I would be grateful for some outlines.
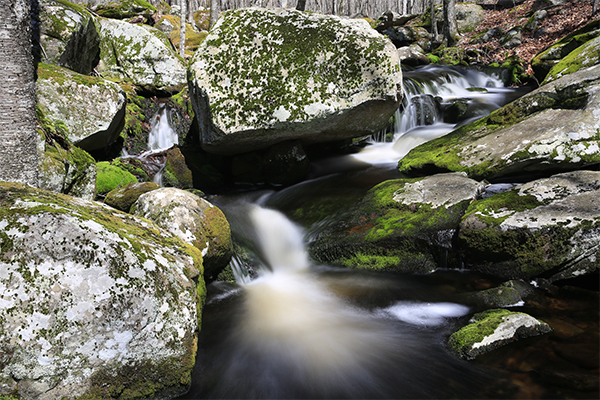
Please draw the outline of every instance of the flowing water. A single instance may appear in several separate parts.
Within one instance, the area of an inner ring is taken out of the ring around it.
[[[209,285],[191,390],[182,399],[213,398],[415,398],[585,398],[591,392],[556,385],[555,375],[544,370],[557,359],[551,358],[563,339],[539,339],[496,351],[471,362],[464,361],[450,354],[445,344],[449,334],[464,325],[478,307],[466,301],[464,294],[498,285],[502,281],[473,272],[441,269],[424,277],[343,269],[313,263],[306,250],[306,242],[319,226],[319,221],[298,225],[285,216],[299,204],[310,204],[330,197],[333,206],[342,207],[361,197],[376,183],[399,176],[394,164],[413,144],[397,144],[408,135],[431,138],[454,126],[443,122],[437,105],[433,116],[421,117],[412,105],[421,102],[410,100],[420,96],[417,92],[407,95],[391,142],[373,143],[357,155],[315,163],[312,179],[279,191],[266,191],[217,196],[212,199],[227,215],[237,247],[232,265],[237,283],[215,282]],[[495,78],[478,73],[463,73],[454,69],[445,72],[427,68],[406,77],[406,86],[429,87],[429,101],[435,94],[441,104],[467,92],[477,115],[485,115],[510,98]],[[582,304],[565,303],[564,293],[551,298],[538,298],[517,309],[543,318],[565,320]],[[464,85],[491,88],[486,92],[465,90]],[[579,326],[585,323],[594,328],[594,313],[590,319],[579,318]],[[427,83],[432,75],[438,80],[434,86]],[[550,305],[560,302],[559,312]]]

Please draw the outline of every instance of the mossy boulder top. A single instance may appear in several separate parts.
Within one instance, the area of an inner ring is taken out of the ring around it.
[[[451,247],[451,240],[464,212],[468,206],[483,190],[484,184],[468,178],[464,173],[439,174],[424,178],[390,180],[373,187],[365,197],[345,214],[320,224],[320,232],[315,235],[310,245],[311,254],[316,260],[342,265],[353,268],[394,270],[404,272],[427,273],[445,265],[449,260],[437,257]]]
[[[0,365],[0,394],[18,393],[19,398],[29,399],[122,398],[172,398],[188,390],[196,352],[196,331],[205,288],[201,275],[202,257],[199,251],[147,220],[117,211],[102,204],[11,183],[0,183],[0,352],[3,356]]]
[[[600,259],[600,209],[597,204],[600,193],[600,171],[575,171],[528,183],[471,204],[460,225],[458,244],[464,258],[465,266],[503,277],[529,279],[544,274],[550,282],[582,275],[597,270]]]
[[[390,117],[398,107],[401,96],[401,73],[397,51],[391,42],[371,28],[365,20],[343,18],[287,9],[246,8],[225,12],[195,53],[189,69],[191,94],[194,110],[199,118],[202,146],[211,153],[234,154],[264,148],[285,140],[300,139],[305,143],[324,142],[370,134],[387,126]]]
[[[124,123],[126,107],[126,95],[119,85],[101,78],[82,75],[61,67],[40,63],[38,67],[37,94],[37,103],[46,118],[54,122],[58,121],[66,128],[65,132],[71,142],[87,151],[102,149],[113,142],[119,135]]]
[[[399,162],[399,171],[410,174],[420,174],[432,171],[466,171],[472,178],[493,180],[498,178],[527,179],[539,174],[547,176],[556,173],[577,169],[600,162],[600,120],[598,112],[600,108],[600,64],[578,71],[546,84],[480,120],[459,128],[447,135],[424,144],[414,149]]]
[[[112,19],[100,19],[100,38],[100,62],[97,69],[101,76],[116,81],[124,81],[132,84],[146,91],[176,93],[183,89],[186,85],[186,70],[184,62],[175,51],[164,33],[159,30],[146,25],[131,24],[124,21]]]
[[[461,358],[471,359],[517,340],[551,332],[552,328],[547,324],[527,314],[500,309],[492,309],[474,315],[469,324],[451,335],[448,342],[451,351]]]
[[[39,0],[40,10],[41,34],[54,38],[67,42],[75,30],[88,19],[92,18],[91,13],[81,6],[64,1],[50,0]]]
[[[229,262],[231,257],[231,233],[229,224],[221,210],[202,198],[192,193],[176,188],[162,188],[142,194],[132,206],[131,210],[132,214],[147,218],[155,222],[160,226],[202,251],[204,262],[205,277],[214,279]]]

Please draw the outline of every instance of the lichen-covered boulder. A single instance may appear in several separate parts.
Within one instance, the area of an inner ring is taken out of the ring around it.
[[[381,183],[369,191],[366,196],[345,215],[336,217],[325,223],[320,223],[320,233],[313,235],[309,248],[311,256],[319,261],[354,268],[420,273],[428,273],[440,267],[452,266],[458,261],[453,259],[452,238],[463,214],[469,204],[480,194],[484,187],[482,183],[470,179],[463,173],[437,174],[426,178],[392,180]]]
[[[472,3],[461,2],[461,3],[456,4],[456,18],[457,28],[460,33],[466,33],[471,32],[476,29],[479,24],[483,21],[484,17],[484,10],[480,5]]]
[[[87,151],[92,151],[102,149],[114,142],[119,135],[123,127],[126,108],[126,97],[124,91],[116,84],[101,78],[82,75],[61,67],[40,63],[38,67],[37,94],[37,104],[47,118],[51,121],[59,121],[64,127],[69,140],[74,144]]]
[[[11,183],[0,183],[0,355],[0,394],[18,394],[19,398],[48,400],[94,398],[166,399],[175,397],[189,389],[196,351],[196,338],[205,283],[200,275],[202,258],[199,251],[147,220],[123,213],[101,204]]]
[[[189,192],[175,188],[162,188],[141,195],[131,208],[131,214],[145,217],[150,219],[180,238],[187,243],[191,244],[202,251],[204,262],[204,275],[207,280],[214,280],[228,263],[231,257],[231,233],[229,224],[221,210],[207,201]]]
[[[598,30],[598,37],[597,37],[586,42],[574,50],[552,67],[542,84],[554,81],[564,76],[575,72],[581,69],[589,67],[598,64],[600,61],[600,30]]]
[[[63,53],[67,44],[73,33],[79,30],[89,22],[93,18],[90,12],[86,10],[83,6],[60,0],[39,0],[40,37],[40,43],[44,51],[42,53],[42,61],[57,65],[60,57]]]
[[[157,29],[144,25],[131,24],[124,21],[112,19],[100,19],[101,28],[100,33],[101,40],[100,47],[100,61],[97,68],[98,73],[105,78],[117,81],[126,81],[146,91],[158,93],[177,93],[187,84],[185,64],[173,48],[165,34]]]
[[[547,324],[527,314],[500,309],[492,309],[474,315],[469,324],[450,336],[448,342],[448,346],[453,353],[462,358],[471,359],[517,340],[551,332],[552,328]]]
[[[190,67],[190,94],[199,125],[202,146],[206,151],[223,154],[236,154],[264,148],[285,140],[300,139],[304,144],[329,141],[366,135],[376,132],[387,125],[390,117],[398,107],[401,95],[401,73],[397,52],[392,43],[372,29],[365,20],[298,12],[291,9],[271,9],[250,8],[226,11],[194,54]]]
[[[104,203],[112,207],[125,212],[129,212],[130,208],[141,195],[150,191],[155,190],[160,188],[160,186],[153,182],[137,182],[135,183],[130,183],[119,188],[114,189],[108,193],[104,201]]]
[[[543,82],[552,68],[572,52],[584,44],[600,35],[600,20],[595,20],[584,27],[568,35],[557,42],[534,57],[530,62],[536,78],[539,82]]]
[[[148,18],[156,12],[156,8],[148,2],[143,0],[112,0],[108,1],[96,1],[96,4],[91,8],[100,16],[108,18],[121,19],[129,18],[140,15]]]
[[[583,168],[600,163],[600,120],[597,115],[600,104],[600,64],[579,71],[542,86],[484,118],[463,126],[444,136],[426,143],[414,149],[399,161],[399,172],[418,175],[431,172],[466,171],[471,178],[492,180],[500,178],[522,179],[529,180],[533,177]]]
[[[600,193],[600,171],[577,171],[557,175],[518,186],[509,191],[496,194],[488,198],[474,202],[467,211],[460,225],[458,243],[466,267],[480,270],[501,277],[529,279],[544,274],[549,282],[578,276],[597,270],[600,263],[600,209],[597,204]]]

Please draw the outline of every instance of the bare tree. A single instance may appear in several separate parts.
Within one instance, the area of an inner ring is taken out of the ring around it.
[[[182,0],[180,3],[181,10],[180,21],[180,42],[179,51],[181,58],[185,57],[185,45],[186,33],[187,11],[187,0]]]
[[[452,46],[456,43],[458,36],[458,30],[456,21],[455,0],[443,0],[444,29],[444,39],[447,43],[448,46]]]
[[[296,9],[300,11],[305,11],[306,5],[306,0],[298,0],[297,4]]]
[[[600,0],[594,0],[592,12],[592,15],[595,15],[598,10],[598,6],[600,2]]]
[[[36,118],[36,109],[35,72],[32,51],[30,16],[30,0],[0,0],[0,65],[0,82],[0,97],[3,101],[2,113],[0,112],[0,175],[0,181],[8,181],[19,182],[38,187],[38,164]]]
[[[431,0],[430,4],[431,24],[431,32],[433,36],[433,41],[437,43],[438,37],[438,31],[436,15],[436,11],[435,6],[436,2],[435,0]]]
[[[219,0],[210,0],[210,6],[209,27],[209,31],[213,27],[217,20],[219,15]]]

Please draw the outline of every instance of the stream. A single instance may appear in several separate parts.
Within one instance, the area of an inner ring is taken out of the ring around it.
[[[428,67],[405,73],[405,99],[395,118],[394,130],[373,137],[365,148],[355,154],[314,161],[309,179],[286,189],[243,191],[212,196],[209,200],[226,212],[237,248],[232,265],[236,281],[209,283],[191,390],[180,399],[217,398],[268,398],[394,398],[429,399],[452,398],[598,398],[597,377],[581,366],[593,362],[583,355],[569,356],[573,351],[597,344],[598,310],[597,287],[587,288],[566,282],[552,291],[536,293],[523,305],[510,307],[546,321],[556,329],[553,334],[522,340],[466,362],[454,356],[446,348],[447,337],[466,323],[477,309],[462,294],[497,286],[503,280],[471,271],[441,268],[430,274],[420,276],[352,270],[314,263],[307,252],[307,244],[322,222],[293,217],[298,206],[313,202],[330,203],[332,211],[358,200],[373,186],[385,180],[401,177],[396,168],[397,161],[415,146],[451,131],[455,126],[481,117],[523,94],[503,86],[499,78],[481,73],[450,68]],[[460,98],[463,103],[463,118],[449,123],[443,113]]]

